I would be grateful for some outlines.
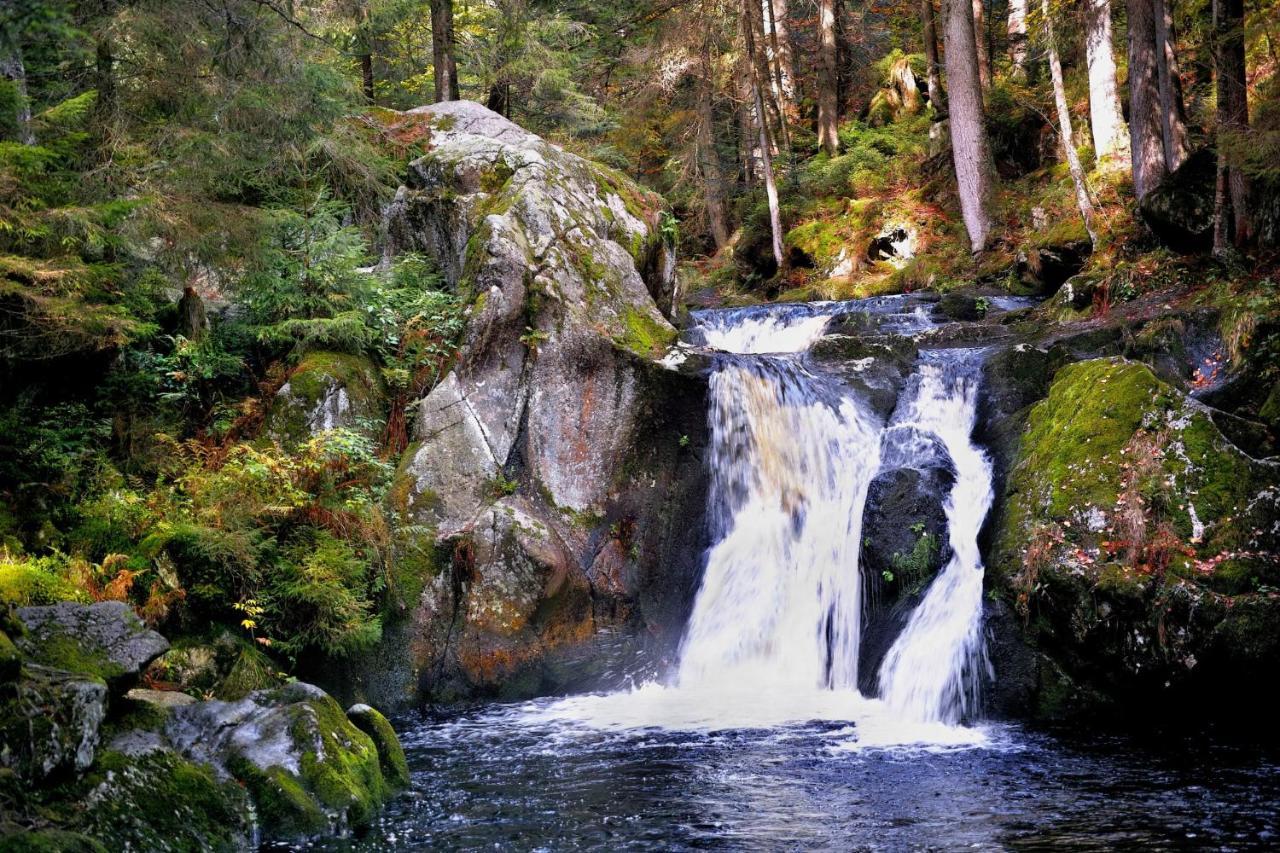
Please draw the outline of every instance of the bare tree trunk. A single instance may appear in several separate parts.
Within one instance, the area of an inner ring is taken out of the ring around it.
[[[753,188],[759,176],[757,167],[756,146],[757,133],[752,115],[753,99],[750,82],[751,68],[749,60],[744,56],[737,64],[734,73],[734,81],[736,92],[739,158],[744,186],[748,189]]]
[[[763,88],[767,76],[762,79],[759,69],[755,36],[756,32],[755,20],[759,9],[755,0],[743,0],[743,16],[742,20],[745,50],[752,72],[750,82],[759,132],[760,157],[769,209],[773,256],[779,271],[783,266],[782,233],[779,198],[772,165],[770,133],[763,94]]]
[[[986,26],[984,0],[972,0],[972,18],[978,67],[979,79],[983,90],[989,89],[992,81],[991,61],[986,40]]]
[[[0,77],[10,81],[15,95],[15,108],[14,119],[18,141],[25,145],[34,145],[36,141],[31,122],[31,112],[26,81],[26,74],[19,44],[16,37],[0,27]]]
[[[1252,225],[1249,202],[1249,182],[1242,170],[1229,164],[1228,152],[1233,142],[1239,145],[1239,139],[1249,128],[1244,30],[1244,0],[1213,0],[1214,52],[1217,106],[1218,196],[1215,200],[1215,229],[1214,254],[1220,255],[1226,250],[1226,240],[1232,239],[1238,247],[1246,244],[1252,239]],[[1223,246],[1219,246],[1219,230],[1222,230]]]
[[[969,237],[972,253],[982,252],[989,243],[993,223],[991,208],[994,192],[995,177],[989,141],[986,132],[972,9],[965,0],[952,0],[947,6],[944,40],[953,159],[963,220]]]
[[[923,36],[924,50],[927,66],[927,81],[929,98],[939,119],[946,114],[946,95],[942,85],[935,14],[932,0],[921,0],[921,14],[923,26]]]
[[[1012,67],[1013,78],[1023,81],[1028,80],[1028,31],[1027,27],[1028,7],[1028,0],[1009,0],[1007,33],[1008,37],[1008,46]]]
[[[831,156],[836,156],[839,149],[838,126],[839,119],[837,15],[837,0],[819,0],[819,13],[820,42],[817,92],[818,122],[818,144]],[[932,0],[923,0],[926,4]]]
[[[701,76],[698,82],[698,127],[697,140],[699,169],[704,182],[704,197],[709,226],[716,248],[721,249],[728,243],[730,236],[725,200],[724,177],[715,143],[714,106],[713,100],[715,84],[708,27],[703,39]]]
[[[763,44],[767,36],[767,28],[763,16],[765,11],[759,0],[753,4],[744,1],[744,23],[751,31],[753,49],[748,54],[751,64],[753,92],[752,97],[753,102],[757,92],[764,103],[765,110],[761,117],[769,131],[770,148],[769,156],[778,156],[777,140],[785,134],[785,121],[780,104],[775,98],[773,92],[773,68]]]
[[[1093,226],[1094,210],[1088,191],[1084,171],[1075,148],[1072,120],[1066,94],[1062,68],[1051,15],[1050,0],[1041,0],[1049,65],[1059,126],[1059,134],[1075,189],[1078,207],[1091,242],[1095,246],[1099,243]]]
[[[1090,124],[1096,156],[1099,163],[1123,164],[1128,169],[1128,129],[1125,123],[1118,91],[1112,40],[1111,0],[1085,0],[1086,50],[1090,99]]]
[[[1155,0],[1155,38],[1164,150],[1166,168],[1170,171],[1176,170],[1189,157],[1189,147],[1181,80],[1176,54],[1175,35],[1173,28],[1172,7],[1173,0]]]
[[[372,104],[374,100],[373,47],[373,38],[370,28],[368,2],[361,0],[357,4],[355,10],[356,24],[355,53],[360,64],[361,74],[361,88],[366,102]]]
[[[430,0],[435,97],[437,102],[459,100],[459,93],[454,38],[453,9],[453,0]]]
[[[788,0],[763,0],[768,13],[768,22],[770,29],[770,44],[775,70],[776,97],[785,114],[790,117],[797,101],[797,80],[787,17],[788,13]]]
[[[1164,150],[1157,66],[1155,28],[1155,0],[1127,0],[1128,26],[1128,69],[1130,96],[1130,140],[1132,171],[1135,193],[1138,199],[1145,197],[1168,173]]]

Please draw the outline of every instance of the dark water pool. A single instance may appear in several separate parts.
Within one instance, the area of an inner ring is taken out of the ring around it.
[[[768,729],[688,732],[653,729],[595,730],[530,715],[539,703],[492,707],[446,719],[401,719],[398,724],[413,772],[413,790],[389,807],[371,834],[330,848],[365,851],[424,850],[1229,850],[1280,849],[1280,764],[1275,753],[1182,737],[1144,744],[1129,738],[1034,733],[1011,727],[991,727],[985,747],[849,748],[848,724],[818,721]]]

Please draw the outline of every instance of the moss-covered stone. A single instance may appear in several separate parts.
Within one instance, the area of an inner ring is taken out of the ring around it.
[[[1066,675],[1087,695],[1153,697],[1156,691],[1221,679],[1228,667],[1253,668],[1254,678],[1277,662],[1266,658],[1268,640],[1248,635],[1248,626],[1223,651],[1221,619],[1238,607],[1264,615],[1244,624],[1268,631],[1280,603],[1266,591],[1279,561],[1274,523],[1280,499],[1277,470],[1250,458],[1226,439],[1203,408],[1154,376],[1148,366],[1119,359],[1097,359],[1068,365],[1057,372],[1046,398],[1032,408],[1006,483],[989,569],[995,587],[1019,608],[1033,639],[1060,662]]]
[[[250,808],[243,789],[232,782],[219,781],[211,769],[194,763],[166,750],[133,756],[113,751],[103,752],[81,785],[83,813],[73,815],[70,824],[112,850],[196,850],[230,851],[246,849],[251,835]]]
[[[654,316],[636,309],[629,305],[624,307],[622,315],[623,333],[616,341],[619,345],[632,352],[643,357],[651,357],[658,355],[675,341],[677,335],[674,329],[668,325],[659,322]]]
[[[21,668],[21,656],[17,648],[9,638],[6,632],[0,631],[0,683],[7,682],[17,678]]]
[[[388,784],[396,788],[406,788],[410,782],[409,769],[405,755],[393,728],[385,716],[369,705],[359,704],[348,709],[347,716],[352,723],[371,738],[377,750],[384,777]]]
[[[265,426],[267,434],[284,444],[298,444],[324,430],[339,428],[350,429],[373,436],[377,434],[385,418],[386,392],[381,375],[371,360],[363,356],[327,351],[316,351],[306,354],[277,394],[268,413]]]

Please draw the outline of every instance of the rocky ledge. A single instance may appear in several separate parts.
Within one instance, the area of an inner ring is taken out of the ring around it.
[[[390,726],[378,711],[361,704],[344,713],[335,700],[321,689],[301,682],[254,691],[236,701],[200,700],[182,693],[133,687],[146,669],[170,647],[164,638],[142,625],[126,604],[107,602],[23,608],[3,618],[0,646],[0,850],[251,850],[265,842],[300,842],[318,837],[347,834],[370,823],[385,800],[409,783],[404,755]]]

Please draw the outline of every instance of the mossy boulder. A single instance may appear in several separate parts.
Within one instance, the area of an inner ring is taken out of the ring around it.
[[[1136,704],[1190,684],[1227,683],[1246,694],[1259,678],[1274,678],[1280,665],[1272,642],[1261,636],[1234,643],[1223,640],[1236,608],[1261,614],[1248,623],[1267,631],[1280,605],[1280,597],[1268,591],[1280,580],[1280,533],[1273,519],[1280,517],[1280,473],[1274,465],[1255,461],[1223,436],[1204,407],[1157,378],[1146,365],[1120,359],[1097,359],[1068,365],[1057,372],[1046,398],[1031,408],[996,516],[988,576],[1025,621],[1035,645],[1051,654],[1069,678],[1105,697],[1129,696]],[[1253,673],[1246,683],[1225,678],[1227,671]],[[1242,573],[1252,580],[1248,586],[1235,580]]]
[[[316,351],[306,354],[277,393],[268,413],[265,428],[268,435],[286,445],[298,444],[325,430],[348,429],[374,437],[380,432],[385,419],[386,390],[378,369],[368,357],[327,351]]]
[[[281,688],[254,692],[237,702],[210,701],[173,709],[163,731],[165,737],[182,756],[213,768],[217,776],[234,778],[248,790],[260,817],[264,840],[290,841],[346,832],[369,825],[380,806],[398,787],[382,773],[379,750],[373,740],[350,721],[333,698],[319,688],[298,682]]]
[[[28,784],[35,785],[52,778],[68,776],[84,771],[92,764],[100,739],[100,728],[107,713],[107,689],[100,680],[28,663],[19,679],[5,687],[0,703],[0,768],[9,768]]]
[[[1153,232],[1164,244],[1177,251],[1188,252],[1209,248],[1212,241],[1216,160],[1213,150],[1205,148],[1195,153],[1175,171],[1169,174],[1140,200],[1139,209],[1143,219]]]
[[[0,683],[8,682],[17,678],[21,668],[21,655],[17,648],[4,631],[0,630]]]
[[[55,605],[19,608],[16,615],[25,624],[26,632],[18,641],[19,648],[34,663],[100,680],[116,689],[122,690],[137,679],[146,666],[170,648],[168,641],[157,633],[146,628],[126,603],[106,600],[89,606],[66,601]]]
[[[105,750],[76,788],[77,796],[69,815],[69,826],[110,850],[180,851],[185,850],[238,851],[250,849],[255,820],[244,788],[229,779],[220,779],[212,768],[189,761],[170,751],[163,749],[137,755]]]
[[[397,789],[407,787],[410,782],[409,768],[403,749],[389,721],[377,710],[366,704],[355,704],[347,710],[347,717],[354,725],[370,737],[376,747],[384,776],[388,784]]]

